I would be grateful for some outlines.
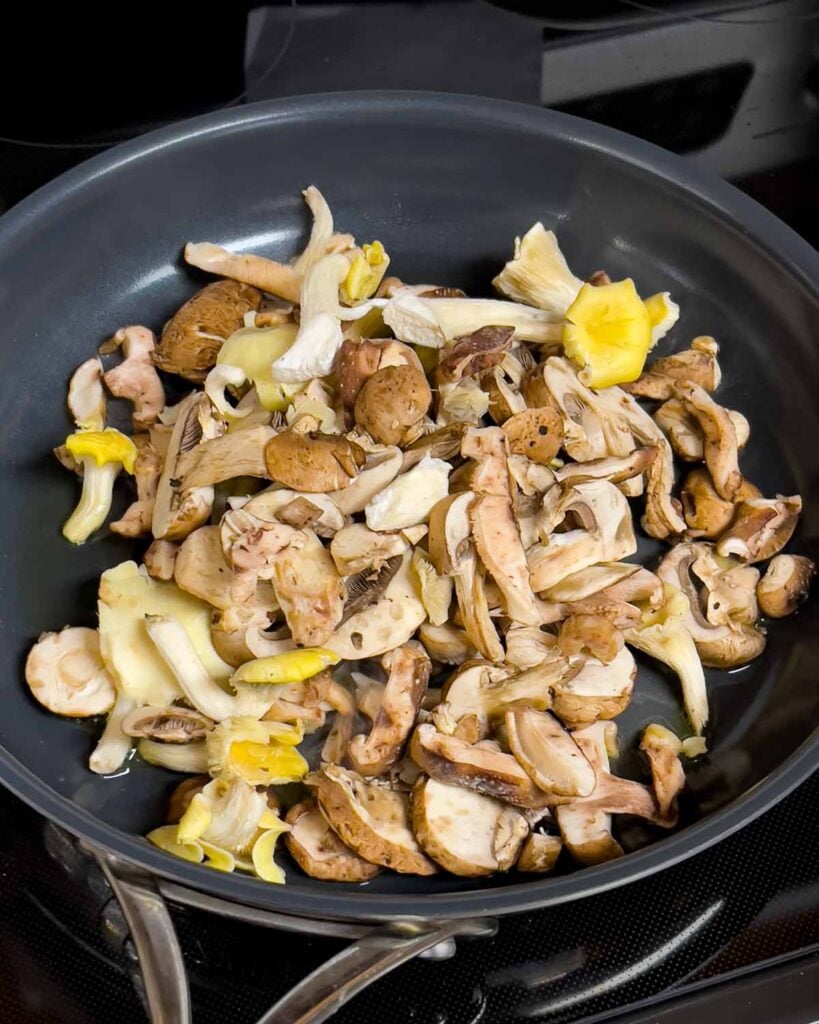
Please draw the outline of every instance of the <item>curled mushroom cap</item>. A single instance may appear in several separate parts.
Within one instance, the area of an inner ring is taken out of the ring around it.
[[[540,807],[550,804],[550,796],[533,784],[530,777],[515,758],[491,744],[471,744],[454,736],[448,736],[438,732],[432,724],[421,724],[415,729],[410,746],[410,756],[420,768],[433,778],[446,783],[467,788],[521,807]]]
[[[625,646],[608,665],[594,658],[585,658],[579,668],[575,665],[572,671],[556,681],[552,690],[552,709],[565,725],[572,729],[580,729],[600,720],[610,720],[625,710],[631,700],[637,670],[634,658]]]
[[[756,592],[761,612],[771,618],[781,618],[794,613],[807,598],[816,567],[810,559],[800,555],[777,555],[771,561],[765,574],[758,584]]]
[[[410,808],[408,795],[375,781],[366,781],[358,774],[334,765],[327,765],[307,780],[314,787],[318,803],[325,818],[344,843],[362,858],[370,863],[388,867],[400,873],[431,875],[437,872],[435,864],[424,854],[410,827]]]
[[[419,647],[408,644],[393,650],[381,660],[390,675],[382,694],[380,707],[368,736],[355,736],[349,745],[349,757],[354,769],[366,776],[381,775],[399,759],[405,742],[413,726],[425,692],[432,665],[427,656]]]
[[[313,432],[302,434],[291,429],[283,431],[269,440],[265,449],[265,460],[270,478],[288,487],[309,493],[328,492],[339,490],[347,487],[364,464],[366,457],[362,448],[343,436]]]
[[[121,728],[126,735],[139,738],[144,737],[154,740],[169,743],[186,743],[203,740],[215,723],[197,711],[179,706],[169,706],[162,708],[138,708],[129,713],[122,721]]]
[[[717,360],[718,346],[712,337],[700,337],[693,340],[689,349],[664,357],[656,359],[648,369],[644,371],[637,381],[624,385],[624,389],[633,395],[645,398],[664,401],[673,396],[675,383],[679,382],[696,384],[709,393],[716,390],[721,380],[721,371]]]
[[[355,422],[367,431],[377,442],[387,445],[404,445],[416,440],[421,432],[423,420],[432,401],[432,394],[423,371],[418,367],[407,365],[391,365],[378,370],[368,378],[360,390],[355,402]]]
[[[734,522],[717,543],[717,552],[721,555],[733,555],[744,561],[753,563],[771,558],[787,544],[794,532],[802,507],[801,497],[796,495],[791,497],[778,496],[774,499],[749,498],[738,503]]]
[[[290,832],[285,834],[284,841],[291,855],[306,874],[326,881],[357,882],[367,881],[378,874],[381,868],[364,860],[343,843],[327,822],[315,805],[308,801],[293,806],[288,813],[286,820],[292,827]]]
[[[595,774],[593,768],[580,748],[570,734],[552,714],[527,709],[509,710],[504,718],[510,747],[516,758],[539,789],[557,796],[573,797],[590,795],[595,786]]]
[[[603,616],[594,614],[576,614],[568,617],[561,623],[558,641],[558,649],[566,656],[580,654],[584,649],[600,661],[607,664],[614,660],[624,644],[622,633],[614,627],[609,619]]]
[[[26,681],[34,697],[46,708],[56,714],[72,717],[87,717],[105,713],[112,708],[116,695],[114,682],[107,670],[100,653],[99,637],[96,630],[80,627],[69,627],[58,633],[44,633],[28,654],[25,669]]]
[[[452,874],[467,877],[476,877],[507,870],[513,865],[529,829],[525,817],[518,811],[493,798],[430,778],[422,778],[415,786],[412,797],[412,825],[419,842],[430,857]]]
[[[133,420],[135,428],[140,429],[154,423],[165,405],[164,390],[153,362],[155,347],[154,335],[149,329],[139,326],[130,326],[117,330],[111,342],[122,349],[124,357],[122,362],[104,375],[105,384],[114,396],[130,400],[134,404]]]
[[[718,495],[727,500],[734,498],[742,482],[742,477],[738,467],[738,443],[734,424],[727,410],[717,404],[704,389],[694,384],[679,384],[675,386],[675,395],[681,399],[685,408],[694,418],[702,429],[704,440],[704,457]]]
[[[157,366],[165,371],[178,374],[196,383],[203,383],[208,372],[215,364],[219,349],[228,337],[243,326],[245,312],[258,310],[262,296],[256,288],[230,280],[222,280],[210,284],[197,293],[181,307],[166,325],[153,357]]]

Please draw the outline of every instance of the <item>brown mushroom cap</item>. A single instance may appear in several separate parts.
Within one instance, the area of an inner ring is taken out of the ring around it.
[[[515,621],[530,625],[540,625],[541,613],[530,580],[529,569],[518,526],[513,513],[511,499],[506,496],[479,494],[469,506],[469,518],[476,547],[482,562],[497,584],[502,594],[507,614]]]
[[[207,285],[184,304],[166,325],[154,354],[154,362],[160,369],[178,374],[195,383],[201,383],[215,364],[221,346],[232,333],[243,326],[245,313],[260,307],[262,296],[258,289],[230,280],[220,280]]]
[[[612,662],[606,665],[594,658],[585,658],[579,669],[556,681],[552,689],[552,709],[568,728],[580,729],[600,720],[609,720],[616,717],[629,705],[633,692],[637,669],[634,659],[627,647],[623,647]]]
[[[505,718],[506,733],[510,747],[516,758],[538,788],[548,793],[563,797],[589,796],[595,786],[595,771],[571,735],[552,714],[526,709],[508,711]]]
[[[334,369],[339,389],[339,396],[345,409],[352,410],[358,395],[366,380],[374,374],[378,369],[382,351],[380,346],[374,341],[345,339],[337,355]]]
[[[121,724],[122,731],[127,735],[138,738],[144,737],[166,743],[182,744],[205,739],[207,734],[215,724],[199,712],[188,708],[176,706],[157,708],[149,707],[138,708],[126,715]]]
[[[735,426],[727,410],[715,402],[704,389],[694,384],[676,384],[675,395],[681,399],[686,409],[695,419],[703,432],[705,461],[718,495],[727,500],[732,500],[741,486],[742,478],[738,465],[738,444]]]
[[[510,417],[505,421],[502,428],[508,439],[512,453],[525,456],[538,464],[548,466],[560,450],[563,440],[563,418],[557,410],[549,406],[531,408]]]
[[[429,778],[423,778],[414,786],[412,798],[412,821],[415,834],[428,855],[453,874],[465,877],[477,877],[509,869],[515,861],[522,843],[529,832],[529,827],[523,814],[493,798]]]
[[[416,367],[407,365],[397,366],[393,365],[380,369],[365,381],[355,401],[355,422],[367,431],[377,442],[387,445],[403,445],[416,439],[420,432],[420,425],[432,401],[431,391],[423,371]]]
[[[353,738],[349,746],[349,758],[354,769],[366,776],[379,776],[399,760],[405,742],[413,726],[425,692],[432,665],[427,656],[419,647],[407,644],[394,650],[382,659],[383,666],[389,671],[389,677],[382,694],[380,707],[368,736],[359,735]]]
[[[737,506],[735,519],[729,530],[718,541],[717,550],[720,555],[734,555],[744,561],[753,563],[771,558],[787,544],[794,532],[802,509],[801,496],[795,495],[791,497],[778,496],[774,499],[751,498],[740,501]]]
[[[624,644],[624,639],[622,634],[607,617],[597,614],[572,614],[560,624],[558,647],[562,654],[568,657],[579,654],[586,650],[601,662],[608,664],[614,660]]]
[[[422,724],[415,729],[410,745],[410,756],[420,768],[433,778],[448,784],[462,786],[517,806],[526,807],[542,807],[554,802],[553,798],[537,788],[516,759],[495,747],[471,744],[454,736],[448,736],[438,732],[432,724]]]
[[[185,779],[174,788],[169,799],[165,819],[168,824],[178,824],[184,814],[187,810],[194,796],[201,791],[211,780],[210,775],[195,775]]]
[[[721,373],[717,360],[718,346],[712,337],[700,337],[693,340],[690,348],[674,354],[656,359],[637,381],[623,385],[624,390],[633,395],[649,399],[665,401],[673,396],[675,383],[679,382],[696,384],[708,392],[713,392],[720,385]]]
[[[557,836],[552,836],[545,833],[533,833],[525,840],[515,867],[521,872],[544,874],[551,872],[554,868],[563,846],[561,839]]]
[[[379,783],[366,781],[357,774],[333,765],[327,765],[308,780],[314,787],[320,808],[325,818],[344,843],[362,858],[370,863],[388,867],[399,873],[430,875],[436,873],[437,867],[423,853],[410,827],[410,808],[408,796]]]
[[[380,873],[381,868],[364,860],[344,844],[312,802],[302,802],[291,807],[285,820],[292,826],[291,832],[285,833],[284,840],[288,850],[302,870],[312,877],[327,881],[352,882],[367,881]]]
[[[779,554],[772,559],[765,574],[758,584],[756,592],[761,612],[769,618],[781,618],[794,613],[807,598],[816,567],[810,559],[804,556]]]
[[[473,376],[500,363],[513,344],[514,329],[510,327],[486,326],[471,333],[455,339],[442,351],[437,370],[437,379],[442,382],[456,382],[465,377]]]
[[[693,536],[715,538],[719,536],[729,527],[735,516],[736,508],[734,503],[720,497],[715,489],[708,468],[698,466],[687,474],[681,488],[680,497],[686,522]]]
[[[300,491],[310,493],[324,493],[345,489],[355,477],[366,461],[366,454],[361,447],[344,436],[311,432],[303,434],[291,429],[282,431],[267,442],[264,454],[269,477],[279,483]]]

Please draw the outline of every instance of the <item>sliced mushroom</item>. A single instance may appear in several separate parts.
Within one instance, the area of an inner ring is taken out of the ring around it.
[[[529,625],[538,625],[541,621],[541,615],[530,579],[529,569],[517,524],[512,509],[511,498],[490,494],[479,494],[469,506],[469,518],[477,551],[484,565],[495,581],[503,595],[505,608],[509,617],[518,622]]]
[[[404,445],[416,440],[421,432],[423,421],[432,401],[432,394],[422,368],[408,365],[390,365],[376,371],[362,386],[355,401],[355,419],[357,424],[365,429],[377,442],[387,445]]]
[[[517,806],[534,807],[547,806],[551,801],[550,796],[538,788],[516,758],[493,745],[471,744],[457,737],[439,733],[433,724],[421,724],[416,728],[410,743],[409,754],[418,766],[432,778],[448,784],[461,786]]]
[[[110,523],[109,527],[112,532],[128,537],[136,537],[146,535],[151,529],[155,499],[162,470],[162,459],[149,442],[140,448],[134,466],[134,474],[137,490],[137,500],[130,505],[121,519]]]
[[[154,364],[155,341],[153,333],[147,328],[139,326],[129,326],[118,330],[112,338],[113,345],[122,348],[124,358],[122,362],[104,375],[105,384],[114,396],[130,400],[134,404],[133,421],[135,429],[142,429],[154,423],[165,405],[164,389]]]
[[[352,737],[355,724],[355,715],[335,714],[321,751],[321,763],[343,765],[349,741]]]
[[[290,854],[305,873],[312,877],[327,881],[354,882],[363,882],[375,877],[381,870],[379,866],[370,863],[360,857],[342,842],[314,804],[310,802],[302,802],[291,807],[285,820],[293,827],[284,835],[284,841]]]
[[[682,402],[687,411],[695,418],[703,433],[704,443],[704,457],[716,490],[720,497],[729,500],[734,498],[743,480],[738,467],[738,445],[735,427],[727,410],[717,404],[704,389],[694,384],[676,384],[674,393]]]
[[[774,499],[750,498],[740,501],[736,508],[736,516],[732,525],[717,543],[717,552],[723,556],[733,555],[744,561],[752,563],[772,558],[788,543],[796,527],[802,508],[802,500],[798,494],[791,497],[778,496]]]
[[[366,456],[365,461],[358,473],[348,484],[328,495],[335,503],[343,515],[351,515],[363,511],[376,495],[380,494],[396,477],[402,469],[403,456],[400,449],[396,447],[387,447]]]
[[[169,706],[162,708],[143,707],[135,709],[124,718],[121,725],[122,730],[126,735],[138,738],[145,737],[160,742],[180,744],[203,740],[215,724],[199,712],[180,706]]]
[[[69,383],[67,401],[69,411],[79,429],[100,430],[104,428],[106,415],[106,400],[102,385],[103,369],[101,361],[96,357],[92,357],[81,364],[74,372]]]
[[[270,438],[265,449],[267,472],[270,478],[288,487],[310,493],[333,492],[347,487],[365,463],[366,455],[362,448],[343,436],[310,432],[304,435],[291,429]]]
[[[39,703],[55,714],[71,717],[88,717],[106,713],[113,707],[116,696],[115,684],[104,663],[100,651],[99,635],[96,630],[82,627],[68,627],[57,633],[46,633],[41,635],[28,654],[25,667],[25,677],[32,694]]]
[[[712,337],[698,337],[693,340],[689,349],[664,357],[656,359],[648,369],[644,371],[638,380],[623,386],[626,391],[633,395],[644,398],[663,401],[673,397],[675,384],[679,382],[695,384],[709,392],[715,391],[721,382],[721,371],[717,360],[718,346]]]
[[[271,582],[295,643],[310,646],[320,646],[330,639],[343,614],[344,587],[329,552],[311,530],[295,531],[286,547],[273,558]]]
[[[344,606],[344,612],[340,624],[367,608],[381,599],[390,583],[399,570],[402,564],[402,555],[396,555],[391,558],[377,570],[364,570],[346,578],[344,582],[345,595]]]
[[[501,363],[482,373],[478,380],[481,388],[488,397],[488,414],[496,424],[502,425],[512,417],[526,411],[526,402],[519,389],[518,380],[523,378],[523,368],[511,354],[505,355]]]
[[[702,429],[696,419],[679,398],[670,398],[659,407],[654,414],[654,420],[668,438],[674,451],[684,462],[701,462],[704,458],[704,441]],[[750,432],[750,425],[745,416],[734,410],[726,410],[734,426],[739,451],[746,445]]]
[[[676,821],[677,815],[677,797],[685,786],[685,775],[680,759],[682,745],[678,737],[665,727],[652,723],[643,730],[640,747],[648,759],[652,777],[652,783],[660,814],[664,818]]]
[[[268,474],[266,458],[266,445],[275,438],[275,431],[268,426],[259,425],[243,430],[229,433],[203,441],[180,455],[175,471],[181,487],[188,489],[205,487],[238,477],[266,478]]]
[[[487,326],[456,339],[441,352],[436,372],[436,379],[439,383],[460,381],[462,378],[474,376],[487,369],[500,363],[505,355],[512,347],[514,330],[510,327]]]
[[[612,662],[623,648],[624,640],[621,632],[613,626],[609,619],[601,615],[587,614],[575,614],[568,617],[561,623],[558,640],[558,647],[562,654],[567,657],[580,654],[585,650],[598,660],[606,664]]]
[[[544,833],[532,833],[523,844],[515,866],[517,870],[529,873],[546,874],[554,870],[563,845],[562,841],[559,836],[554,836]]]
[[[614,562],[589,566],[565,577],[558,583],[544,591],[544,596],[547,600],[557,602],[575,602],[599,593],[639,572],[641,568],[638,564]]]
[[[506,645],[506,662],[521,671],[537,666],[552,654],[556,643],[556,638],[553,634],[545,632],[538,626],[530,626],[514,623],[508,629],[505,637]]]
[[[635,449],[627,456],[596,459],[581,463],[570,463],[554,472],[554,479],[561,484],[569,481],[576,483],[600,479],[607,480],[612,483],[619,484],[632,479],[647,471],[654,459],[660,455],[660,450],[656,445]]]
[[[321,812],[342,841],[360,857],[372,864],[388,867],[399,873],[430,875],[436,873],[437,868],[422,851],[410,827],[410,808],[408,795],[376,781],[366,781],[357,774],[334,765],[327,765],[307,780],[314,786]]]
[[[513,865],[529,829],[526,819],[519,811],[489,797],[430,778],[422,778],[415,786],[412,797],[412,824],[417,838],[429,856],[450,873],[464,877],[477,877],[507,870]]]
[[[552,709],[569,729],[581,729],[600,720],[611,720],[625,710],[632,698],[637,670],[633,655],[624,647],[608,665],[594,658],[585,658],[577,670],[556,681],[552,689]]]
[[[219,349],[228,337],[243,326],[245,313],[258,310],[263,297],[257,289],[234,281],[224,280],[211,283],[197,293],[181,307],[165,326],[160,342],[153,355],[155,364],[162,370],[178,374],[195,383],[203,383],[208,372],[215,364]]]
[[[547,511],[552,529],[570,514],[580,519],[584,528],[550,534],[548,545],[539,545],[531,549],[527,554],[533,589],[538,592],[546,591],[571,574],[602,561],[615,561],[633,554],[637,549],[628,502],[615,485],[603,480],[574,485],[559,493]],[[546,504],[551,499],[547,493]]]
[[[425,692],[432,665],[427,656],[419,647],[408,644],[393,650],[382,659],[383,666],[390,674],[382,695],[381,704],[368,736],[355,736],[349,746],[349,756],[353,768],[364,776],[381,775],[399,760],[405,742],[413,726]]]
[[[418,588],[411,567],[411,554],[407,551],[402,557],[402,563],[380,599],[362,611],[355,614],[338,626],[323,644],[343,659],[355,660],[379,656],[407,642],[426,618],[426,611],[418,593]]]
[[[448,480],[451,467],[448,461],[426,457],[406,473],[400,475],[370,500],[364,511],[367,524],[370,529],[390,531],[408,529],[428,522],[433,507],[448,495]]]
[[[419,639],[432,660],[439,663],[459,665],[471,658],[477,657],[477,653],[469,641],[465,631],[449,623],[437,626],[425,621],[419,628]]]
[[[472,478],[471,486],[478,494],[511,498],[511,482],[508,465],[509,443],[502,429],[494,427],[480,429],[470,428],[464,434],[461,445],[461,454],[466,458],[474,459],[476,463]]]
[[[353,523],[344,527],[336,533],[330,545],[330,552],[337,569],[342,576],[349,576],[364,572],[377,572],[393,558],[402,556],[409,546],[400,532],[389,533],[372,531],[363,523]]]
[[[758,584],[756,592],[761,612],[769,618],[780,618],[793,614],[807,598],[816,567],[808,557],[796,555],[777,555],[771,561],[763,577]]]
[[[234,591],[234,574],[224,555],[220,537],[220,528],[216,526],[205,526],[195,531],[186,538],[177,551],[174,569],[174,580],[179,587],[223,611],[236,606]],[[253,587],[251,599],[247,604],[247,611],[258,610],[266,614],[276,612],[279,606],[274,592],[269,582],[260,581]]]
[[[680,494],[684,515],[692,537],[717,538],[729,527],[735,516],[736,508],[734,503],[720,497],[715,488],[708,469],[704,467],[699,467],[690,471],[683,482]]]
[[[155,497],[151,529],[156,540],[181,540],[203,523],[210,515],[214,498],[213,487],[205,487],[190,489],[182,488],[178,470],[179,461],[183,454],[198,445],[202,435],[202,429],[198,418],[200,395],[193,393],[178,406],[176,415]]]
[[[538,788],[547,793],[562,797],[588,796],[595,787],[595,771],[571,735],[552,714],[528,709],[509,710],[505,717],[506,734],[512,753]]]
[[[154,540],[143,555],[143,563],[149,574],[153,578],[167,581],[173,578],[178,547],[174,542]]]

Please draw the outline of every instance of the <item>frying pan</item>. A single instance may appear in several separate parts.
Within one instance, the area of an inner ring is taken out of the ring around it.
[[[521,911],[587,895],[669,866],[727,835],[780,799],[819,764],[818,601],[810,601],[799,616],[772,624],[766,653],[738,672],[708,673],[712,710],[707,756],[691,765],[682,827],[611,863],[533,881],[515,875],[479,880],[382,875],[364,886],[335,885],[306,878],[294,867],[282,888],[238,874],[224,875],[171,858],[140,837],[160,819],[174,776],[136,761],[115,778],[98,778],[85,767],[99,724],[59,720],[38,708],[22,684],[21,661],[38,632],[71,623],[94,625],[94,597],[101,570],[133,555],[132,544],[107,535],[75,549],[61,539],[58,526],[75,500],[75,483],[49,455],[70,426],[62,403],[72,369],[119,325],[143,322],[156,328],[204,281],[181,264],[183,242],[204,239],[285,258],[298,251],[309,229],[299,192],[313,182],[327,195],[340,229],[384,241],[401,278],[454,284],[481,295],[511,251],[512,239],[538,220],[556,229],[570,265],[581,278],[602,267],[614,278],[633,276],[642,295],[669,289],[682,308],[681,319],[662,349],[680,347],[696,334],[713,333],[721,343],[722,404],[745,411],[753,427],[742,470],[767,493],[802,494],[806,509],[791,549],[816,556],[819,531],[819,377],[819,257],[802,239],[754,202],[689,162],[617,132],[557,113],[485,99],[417,93],[306,96],[207,115],[140,138],[86,162],[36,193],[0,219],[0,463],[2,550],[0,614],[3,630],[3,713],[0,717],[0,781],[47,816],[110,857],[108,863],[196,892],[272,912],[319,921],[450,921]],[[631,707],[618,721],[624,746],[648,720],[680,725],[676,680],[644,663]],[[619,771],[635,768],[624,755]]]

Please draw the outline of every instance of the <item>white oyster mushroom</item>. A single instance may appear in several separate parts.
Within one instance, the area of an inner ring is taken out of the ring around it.
[[[553,231],[547,231],[539,221],[523,237],[515,239],[514,259],[508,262],[493,282],[495,287],[510,298],[563,316],[578,294],[583,282],[572,274],[559,247],[557,238]]]
[[[127,717],[136,708],[133,699],[124,694],[120,694],[108,716],[105,728],[96,746],[89,759],[89,769],[96,774],[109,775],[119,771],[131,751],[133,740],[123,729],[123,723]]]
[[[426,457],[413,469],[400,476],[369,501],[364,511],[367,525],[371,530],[382,531],[399,530],[427,522],[432,509],[439,501],[448,495],[448,481],[452,466],[444,460]]]
[[[79,429],[100,431],[104,428],[106,415],[106,400],[102,384],[103,368],[99,358],[93,357],[81,363],[70,379],[67,402],[70,413]]]

